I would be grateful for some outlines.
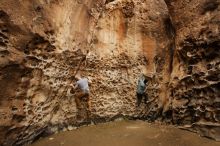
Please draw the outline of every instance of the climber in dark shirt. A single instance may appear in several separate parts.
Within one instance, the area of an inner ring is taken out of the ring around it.
[[[146,95],[145,91],[147,84],[148,81],[143,74],[139,77],[139,78],[137,86],[136,97],[137,95],[137,105],[138,107],[141,103],[143,96],[144,98],[144,102],[147,103],[147,93]]]

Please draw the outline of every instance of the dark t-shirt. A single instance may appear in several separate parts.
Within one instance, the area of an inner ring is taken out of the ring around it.
[[[146,84],[144,83],[144,79],[142,78],[141,77],[138,81],[137,89],[137,93],[140,94],[144,94],[146,88]]]

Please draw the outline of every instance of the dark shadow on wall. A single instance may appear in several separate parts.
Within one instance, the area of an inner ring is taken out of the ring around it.
[[[106,0],[105,4],[107,4],[114,1],[115,0]]]
[[[164,19],[164,25],[166,33],[166,34],[168,37],[170,41],[169,46],[168,45],[169,49],[170,58],[169,67],[169,73],[171,73],[173,69],[173,60],[175,48],[175,44],[176,30],[173,24],[171,18],[170,20],[170,16]]]
[[[216,10],[218,7],[220,3],[218,0],[207,0],[203,5],[202,7],[201,14],[205,14],[206,12],[210,12]]]

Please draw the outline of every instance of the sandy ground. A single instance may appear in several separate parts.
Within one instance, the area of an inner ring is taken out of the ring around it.
[[[116,121],[118,122],[113,122],[102,124],[97,125],[93,125],[86,127],[82,127],[76,130],[69,131],[56,134],[46,138],[42,139],[31,145],[32,146],[220,146],[220,142],[218,142],[200,136],[194,133],[179,129],[174,127],[161,125],[157,124],[152,124],[141,121]]]

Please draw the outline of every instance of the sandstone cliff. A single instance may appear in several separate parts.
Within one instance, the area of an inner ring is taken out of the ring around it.
[[[0,111],[0,145],[20,145],[33,141],[40,136],[82,124],[89,118],[95,122],[111,120],[119,116],[125,116],[131,118],[139,118],[145,120],[159,120],[188,127],[199,132],[203,135],[219,140],[220,132],[220,102],[219,77],[220,61],[219,57],[220,37],[220,0],[106,0],[37,0],[33,1],[21,0],[0,0]],[[87,111],[77,109],[74,96],[74,92],[70,92],[71,85],[75,83],[73,76],[78,73],[86,77],[91,81],[90,88],[91,116],[87,117]],[[142,104],[140,108],[135,107],[136,99],[135,95],[137,79],[142,72],[151,78],[147,91],[150,100],[147,105]],[[78,121],[77,116],[83,117],[84,121]]]

